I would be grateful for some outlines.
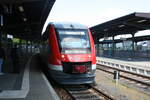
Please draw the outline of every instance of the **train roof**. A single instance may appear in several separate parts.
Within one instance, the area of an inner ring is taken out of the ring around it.
[[[52,22],[48,24],[51,25],[51,24],[55,26],[55,28],[66,29],[88,29],[88,27],[84,25],[78,23],[68,22]]]

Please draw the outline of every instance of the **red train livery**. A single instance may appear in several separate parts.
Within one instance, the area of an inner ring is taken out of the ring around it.
[[[96,59],[94,43],[91,32],[90,31],[86,26],[80,24],[70,23],[49,23],[44,33],[43,37],[47,37],[45,40],[45,49],[43,50],[44,52],[44,59],[47,63],[48,65],[48,69],[49,73],[53,79],[57,82],[61,84],[90,84],[94,82],[95,77],[96,63]]]

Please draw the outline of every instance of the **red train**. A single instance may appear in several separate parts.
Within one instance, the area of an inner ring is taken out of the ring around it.
[[[49,23],[43,36],[48,38],[46,38],[44,43],[46,44],[44,50],[48,52],[44,54],[46,58],[45,58],[48,63],[48,70],[52,78],[57,82],[61,84],[88,84],[93,83],[95,78],[96,62],[96,57],[94,43],[91,32],[90,31],[86,26],[80,24],[66,23]]]

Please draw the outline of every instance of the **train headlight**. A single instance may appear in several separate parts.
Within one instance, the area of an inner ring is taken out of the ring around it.
[[[64,58],[66,56],[63,55],[60,57]]]
[[[91,58],[91,55],[88,55],[89,58]]]

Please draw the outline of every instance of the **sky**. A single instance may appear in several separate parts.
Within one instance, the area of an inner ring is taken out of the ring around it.
[[[74,22],[86,25],[86,26],[91,27],[95,25],[100,24],[104,22],[127,15],[136,12],[145,12],[150,13],[150,0],[56,0],[56,1],[49,15],[45,24],[46,27],[48,22]],[[43,30],[44,32],[44,29]]]

